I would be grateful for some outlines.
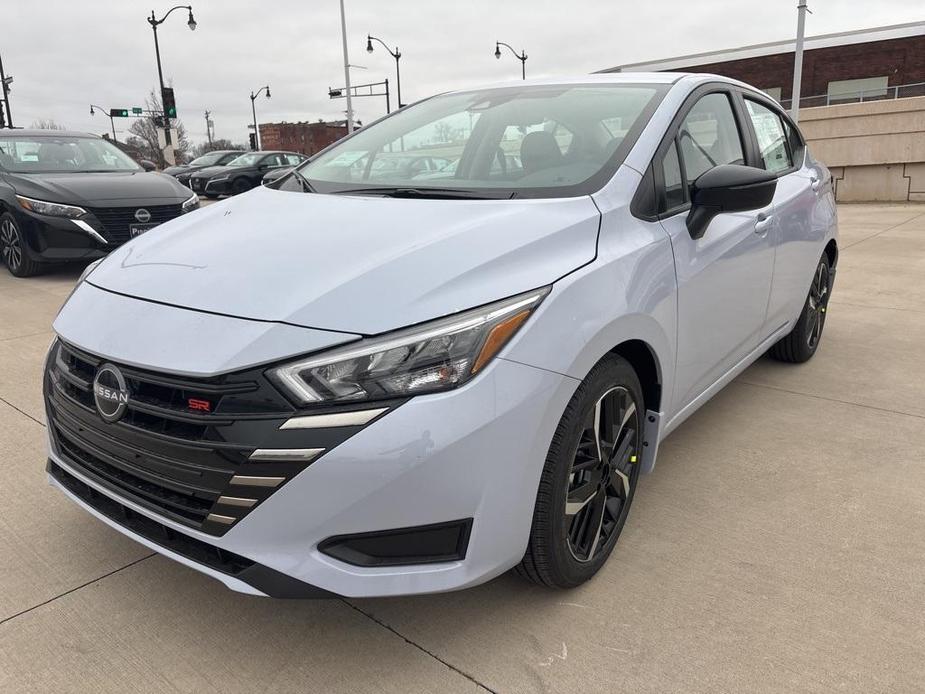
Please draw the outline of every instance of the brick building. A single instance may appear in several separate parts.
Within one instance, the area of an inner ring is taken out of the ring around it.
[[[925,21],[863,30],[807,37],[804,44],[801,108],[867,100],[925,95]],[[789,40],[660,60],[630,64],[607,69],[601,72],[680,71],[720,74],[749,83],[766,91],[786,107],[790,106],[794,61],[795,40]]]
[[[263,123],[259,125],[261,147],[265,150],[280,150],[297,152],[307,155],[311,155],[326,147],[347,134],[346,121],[331,122],[317,121],[316,122],[278,123]]]

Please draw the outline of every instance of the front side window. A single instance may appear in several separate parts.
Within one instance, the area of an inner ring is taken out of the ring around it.
[[[745,104],[757,138],[759,148],[759,152],[764,168],[768,171],[776,173],[789,169],[793,165],[788,148],[787,139],[782,121],[779,115],[763,105],[746,98]]]
[[[304,165],[299,172],[321,193],[336,193],[358,188],[375,195],[374,186],[421,189],[437,186],[441,191],[479,193],[492,197],[534,197],[587,194],[599,189],[618,166],[668,85],[638,84],[582,84],[499,88],[438,96],[402,110],[356,133]]]
[[[717,166],[727,164],[744,164],[744,155],[741,140],[729,97],[724,93],[710,93],[698,100],[685,117],[678,131],[678,141],[680,146],[685,176],[688,184],[692,184],[700,175]]]
[[[665,192],[665,202],[663,211],[670,210],[684,204],[687,200],[686,192],[684,188],[677,150],[676,142],[672,142],[665,154],[662,163],[662,170]]]

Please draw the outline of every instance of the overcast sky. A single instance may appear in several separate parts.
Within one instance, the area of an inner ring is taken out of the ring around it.
[[[797,0],[557,0],[462,0],[346,0],[348,47],[354,68],[351,73],[354,84],[394,79],[394,60],[380,47],[370,56],[365,50],[367,31],[401,49],[403,99],[406,103],[439,91],[520,77],[520,63],[507,53],[498,61],[493,55],[496,38],[528,52],[527,77],[587,73],[616,65],[791,38],[795,32]],[[165,79],[173,81],[179,114],[194,143],[205,139],[204,109],[211,110],[217,136],[245,143],[251,118],[249,92],[269,83],[273,97],[256,102],[260,122],[343,118],[344,101],[328,99],[328,86],[341,86],[344,80],[338,1],[331,0],[193,0],[198,28],[190,32],[185,11],[178,10],[158,29]],[[141,106],[148,91],[158,83],[152,33],[145,19],[153,7],[159,17],[174,3],[155,0],[3,0],[0,51],[6,73],[15,76],[11,98],[14,123],[20,127],[48,117],[72,129],[103,133],[110,129],[107,116],[89,116],[90,102],[107,108]],[[810,0],[807,36],[925,19],[924,0]],[[354,101],[357,117],[368,122],[385,113],[383,98],[363,98]],[[130,120],[116,120],[118,139],[123,139]]]

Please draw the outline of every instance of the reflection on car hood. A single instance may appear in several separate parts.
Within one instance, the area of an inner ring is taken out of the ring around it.
[[[546,200],[432,200],[295,193],[261,188],[172,220],[112,252],[87,280],[96,286],[130,296],[214,313],[352,333],[375,334],[450,314],[551,283],[594,258],[600,215],[590,197]]]
[[[105,205],[114,201],[134,201],[150,204],[174,204],[189,198],[190,192],[172,177],[161,173],[140,172],[10,174],[9,179],[18,194],[48,201],[90,206]]]

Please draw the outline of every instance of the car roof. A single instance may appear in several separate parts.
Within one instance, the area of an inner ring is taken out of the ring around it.
[[[46,129],[5,129],[0,131],[0,137],[25,137],[29,138],[50,137],[74,137],[98,139],[104,139],[95,134],[83,132],[66,130]]]
[[[721,82],[754,88],[747,84],[727,77],[711,74],[683,72],[627,72],[623,73],[600,73],[542,78],[491,83],[452,91],[447,93],[464,93],[485,90],[516,87],[584,85],[592,84],[657,84],[672,85],[681,82],[692,85],[707,81]]]

